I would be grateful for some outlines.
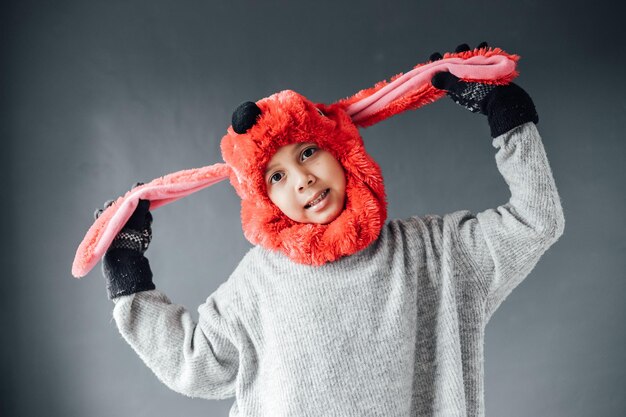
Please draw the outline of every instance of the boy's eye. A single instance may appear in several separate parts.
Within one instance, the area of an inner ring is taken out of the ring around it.
[[[317,148],[315,147],[309,147],[302,152],[303,159],[305,159],[311,156],[316,152]]]
[[[270,178],[270,183],[273,183],[271,184],[278,182],[282,177],[280,173],[274,173]]]

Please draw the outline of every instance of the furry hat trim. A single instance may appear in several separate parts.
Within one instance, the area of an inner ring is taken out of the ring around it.
[[[242,225],[245,236],[252,243],[274,250],[280,250],[297,263],[320,265],[365,248],[378,237],[387,215],[387,205],[382,175],[379,166],[367,153],[358,130],[341,106],[315,104],[296,92],[286,90],[263,99],[256,103],[261,112],[253,126],[246,133],[238,134],[230,126],[221,143],[222,157],[232,169],[231,183],[242,200],[241,211]],[[266,165],[279,148],[287,144],[312,142],[331,153],[343,167],[346,178],[346,199],[345,208],[338,217],[328,224],[298,223],[287,217],[268,197],[264,175]]]
[[[71,272],[76,278],[86,275],[104,254],[115,235],[119,232],[141,199],[150,199],[150,210],[172,202],[228,178],[242,200],[241,215],[244,234],[251,243],[282,251],[296,262],[318,265],[361,250],[377,238],[386,218],[387,207],[381,169],[366,152],[356,126],[366,127],[407,110],[415,109],[445,96],[445,91],[434,88],[429,81],[436,72],[448,71],[463,80],[497,84],[509,84],[517,75],[516,66],[519,56],[509,54],[498,48],[481,47],[473,50],[445,54],[442,59],[418,65],[405,74],[400,74],[330,105],[315,104],[297,93],[287,90],[245,106],[245,111],[234,119],[221,143],[222,156],[226,162],[170,174],[135,188],[116,200],[91,226],[77,250]],[[268,198],[263,181],[265,166],[280,146],[299,142],[312,142],[333,154],[343,167],[346,175],[346,207],[337,218],[327,225],[300,224],[288,219]]]

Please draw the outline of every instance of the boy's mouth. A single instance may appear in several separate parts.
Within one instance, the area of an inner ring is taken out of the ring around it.
[[[323,200],[325,199],[328,194],[330,190],[331,189],[326,189],[317,197],[304,206],[305,209],[309,209],[309,208],[313,207],[318,204]]]

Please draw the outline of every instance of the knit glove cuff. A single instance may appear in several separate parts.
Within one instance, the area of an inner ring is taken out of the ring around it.
[[[152,279],[153,275],[147,258],[142,253],[135,250],[121,247],[122,248],[112,248],[107,251],[103,258],[102,267],[102,271],[107,283],[107,290],[109,299],[113,299],[125,295],[129,295],[137,292],[155,289]]]
[[[533,102],[529,95],[520,87],[513,83],[505,86],[498,86],[486,97],[481,106],[481,111],[487,115],[492,137],[497,137],[520,125],[530,122],[538,123],[538,116]]]
[[[148,223],[144,229],[140,231],[126,228],[121,230],[111,243],[110,249],[119,248],[130,249],[141,253],[142,254],[148,249],[152,236],[152,231],[150,226]]]

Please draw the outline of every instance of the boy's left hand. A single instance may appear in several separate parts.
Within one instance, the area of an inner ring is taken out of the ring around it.
[[[449,72],[445,71],[434,75],[431,80],[431,84],[436,88],[443,90],[458,104],[473,112],[487,115],[492,137],[497,137],[513,128],[530,121],[538,124],[538,116],[533,102],[529,95],[520,87],[513,83],[506,85],[496,85],[473,82],[465,82]],[[455,52],[463,52],[471,49],[467,44],[462,44],[456,47]],[[442,59],[442,55],[436,51],[430,57],[431,61]],[[477,49],[489,47],[487,42],[482,42]]]

